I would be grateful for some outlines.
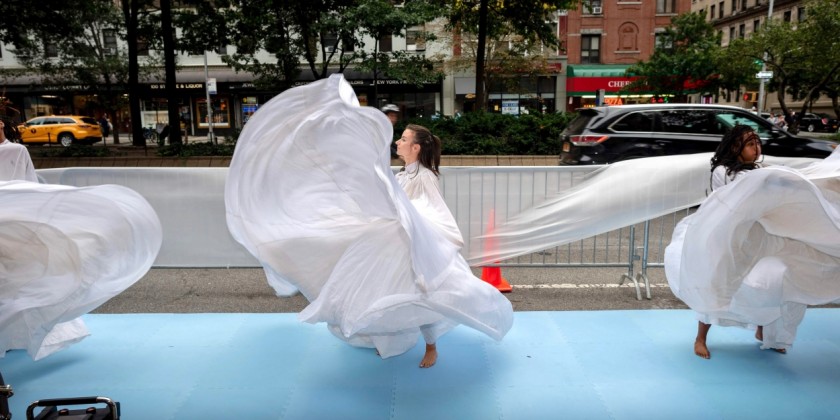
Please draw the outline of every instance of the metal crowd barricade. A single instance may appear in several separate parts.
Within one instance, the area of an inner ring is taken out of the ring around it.
[[[108,184],[119,184],[134,189],[148,200],[160,217],[164,232],[163,246],[153,266],[157,267],[188,268],[260,267],[259,262],[231,237],[227,229],[224,202],[224,184],[228,168],[91,168],[38,169],[38,176],[46,182],[78,186]],[[441,188],[445,199],[466,241],[462,254],[468,256],[472,240],[512,215],[556,197],[581,182],[600,166],[566,167],[442,167]],[[660,267],[664,265],[664,249],[676,224],[691,209],[645,222],[641,244],[637,240],[638,225],[628,226],[568,244],[498,262],[498,266],[541,267],[627,267],[627,273],[621,276],[618,282],[632,281],[636,289],[637,298],[641,300],[641,286],[645,287],[646,297],[650,299],[650,286],[647,276],[647,267]]]

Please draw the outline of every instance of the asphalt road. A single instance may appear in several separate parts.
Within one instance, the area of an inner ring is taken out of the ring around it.
[[[262,270],[257,268],[238,268],[234,269],[152,269],[134,285],[97,309],[93,313],[271,313],[298,312],[308,304],[301,295],[290,297],[277,297],[266,281]],[[611,268],[531,268],[510,267],[501,269],[503,275],[514,287],[513,292],[506,294],[516,311],[605,310],[632,309],[662,309],[687,308],[682,302],[675,298],[666,284],[662,268],[648,269],[652,299],[646,299],[642,287],[642,300],[637,300],[635,289],[629,282],[618,288],[620,277],[626,270]],[[473,270],[480,276],[480,269]]]

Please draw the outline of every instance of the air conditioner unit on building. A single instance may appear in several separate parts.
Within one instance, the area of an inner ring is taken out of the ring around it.
[[[601,15],[602,13],[602,7],[598,6],[594,7],[592,7],[592,14],[595,15]]]
[[[325,48],[324,48],[326,53],[331,53],[335,51],[335,47],[333,46],[325,46]]]

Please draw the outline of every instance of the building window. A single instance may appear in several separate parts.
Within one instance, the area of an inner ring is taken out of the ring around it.
[[[737,10],[737,2],[736,0],[732,0],[731,7],[731,11],[733,15],[734,15]]]
[[[581,38],[581,64],[600,64],[600,35],[583,35]]]
[[[58,56],[58,51],[57,46],[53,43],[49,42],[45,42],[44,45],[44,56],[47,58],[57,58]]]
[[[104,29],[103,32],[103,46],[105,54],[111,56],[116,55],[117,51],[117,41],[116,34],[115,30],[111,29]]]
[[[715,7],[716,7],[715,5],[711,5],[710,10],[710,12],[709,16],[710,20],[715,19]]]
[[[802,22],[805,20],[806,16],[806,12],[804,7],[799,7],[797,10],[797,16],[798,22]]]
[[[584,1],[583,6],[583,14],[592,15],[599,15],[603,13],[602,4],[602,0],[590,0],[588,1]]]
[[[746,11],[747,9],[747,4],[748,0],[741,0],[741,11]]]
[[[739,38],[744,39],[745,37],[745,24],[740,24],[739,27]]]
[[[789,23],[791,22],[791,16],[792,12],[789,10],[788,10],[784,12],[783,17],[783,21]]]
[[[425,51],[425,41],[420,30],[406,30],[406,50],[411,51]]]
[[[675,0],[656,0],[656,14],[672,14],[676,13]]]
[[[729,42],[731,43],[736,37],[736,31],[735,33],[736,28],[734,26],[729,28]]]
[[[148,42],[145,38],[139,37],[138,36],[137,43],[137,55],[140,56],[149,56],[149,46]]]
[[[392,50],[392,40],[393,38],[391,34],[387,34],[389,35],[382,36],[379,40],[379,51],[382,52],[391,52]]]
[[[670,38],[666,37],[666,33],[660,32],[655,34],[655,49],[659,50],[662,49],[669,50],[673,48],[673,44]]]
[[[724,2],[720,2],[719,5],[719,11],[718,18],[721,19],[724,17]]]
[[[755,19],[753,23],[753,33],[759,32],[760,28],[761,21],[759,19]]]

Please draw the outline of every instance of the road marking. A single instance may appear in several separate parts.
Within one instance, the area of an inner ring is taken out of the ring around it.
[[[513,288],[520,289],[588,289],[607,288],[630,287],[635,287],[632,281],[626,281],[622,286],[617,283],[601,284],[574,284],[570,283],[554,284],[534,284],[512,285]],[[649,285],[652,288],[666,288],[670,286],[666,283],[653,283]],[[639,283],[639,287],[644,287],[644,283]]]

